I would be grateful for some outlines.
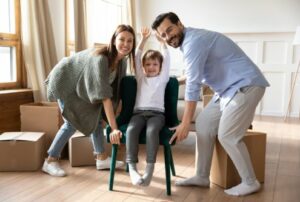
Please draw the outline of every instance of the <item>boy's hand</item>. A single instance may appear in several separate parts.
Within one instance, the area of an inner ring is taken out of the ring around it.
[[[148,39],[151,34],[151,30],[147,27],[142,27],[141,30],[141,35],[143,40]]]
[[[165,42],[156,31],[155,34],[155,35],[157,39],[160,43],[165,44]]]

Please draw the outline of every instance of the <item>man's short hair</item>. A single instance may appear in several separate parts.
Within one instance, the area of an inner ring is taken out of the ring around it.
[[[160,26],[160,25],[165,18],[166,20],[166,18],[170,20],[173,24],[177,24],[180,21],[178,17],[175,13],[171,12],[166,12],[168,13],[163,13],[157,16],[155,20],[152,24],[152,26],[151,26],[153,30],[157,30],[157,27]]]

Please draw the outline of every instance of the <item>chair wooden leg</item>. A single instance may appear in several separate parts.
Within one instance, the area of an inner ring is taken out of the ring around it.
[[[173,158],[172,153],[171,147],[170,149],[170,153],[169,151],[170,155],[170,165],[171,171],[173,176],[176,176],[176,171],[175,170]]]
[[[167,195],[171,195],[171,188],[170,171],[170,146],[168,145],[164,145],[164,149],[165,165],[165,169],[166,179],[166,183]]]
[[[129,170],[129,166],[127,162],[126,164],[126,171],[128,174]]]
[[[109,185],[109,190],[111,191],[113,190],[114,176],[115,172],[116,158],[117,156],[118,146],[117,144],[113,144],[112,147],[112,152],[111,161],[110,170]]]

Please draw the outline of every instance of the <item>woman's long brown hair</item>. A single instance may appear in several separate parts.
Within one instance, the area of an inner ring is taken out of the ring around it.
[[[114,44],[115,42],[115,40],[119,33],[126,31],[132,34],[133,36],[133,47],[131,51],[128,56],[129,56],[131,69],[131,72],[134,72],[135,66],[135,55],[136,37],[133,28],[129,25],[120,24],[116,29],[113,35],[112,36],[109,44],[101,48],[96,49],[94,53],[94,55],[103,55],[107,56],[108,60],[109,68],[112,68],[114,61],[115,61],[118,54],[116,47]]]

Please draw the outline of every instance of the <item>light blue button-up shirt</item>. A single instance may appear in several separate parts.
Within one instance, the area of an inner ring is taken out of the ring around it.
[[[223,34],[202,29],[188,28],[184,28],[184,39],[180,49],[183,54],[186,71],[186,76],[187,78],[186,83],[185,100],[190,101],[197,101],[199,97],[199,90],[202,84],[205,84],[211,87],[216,93],[215,99],[220,98],[221,109],[223,109],[239,89],[246,86],[256,86],[267,87],[269,84],[259,69],[239,47],[239,46]]]

